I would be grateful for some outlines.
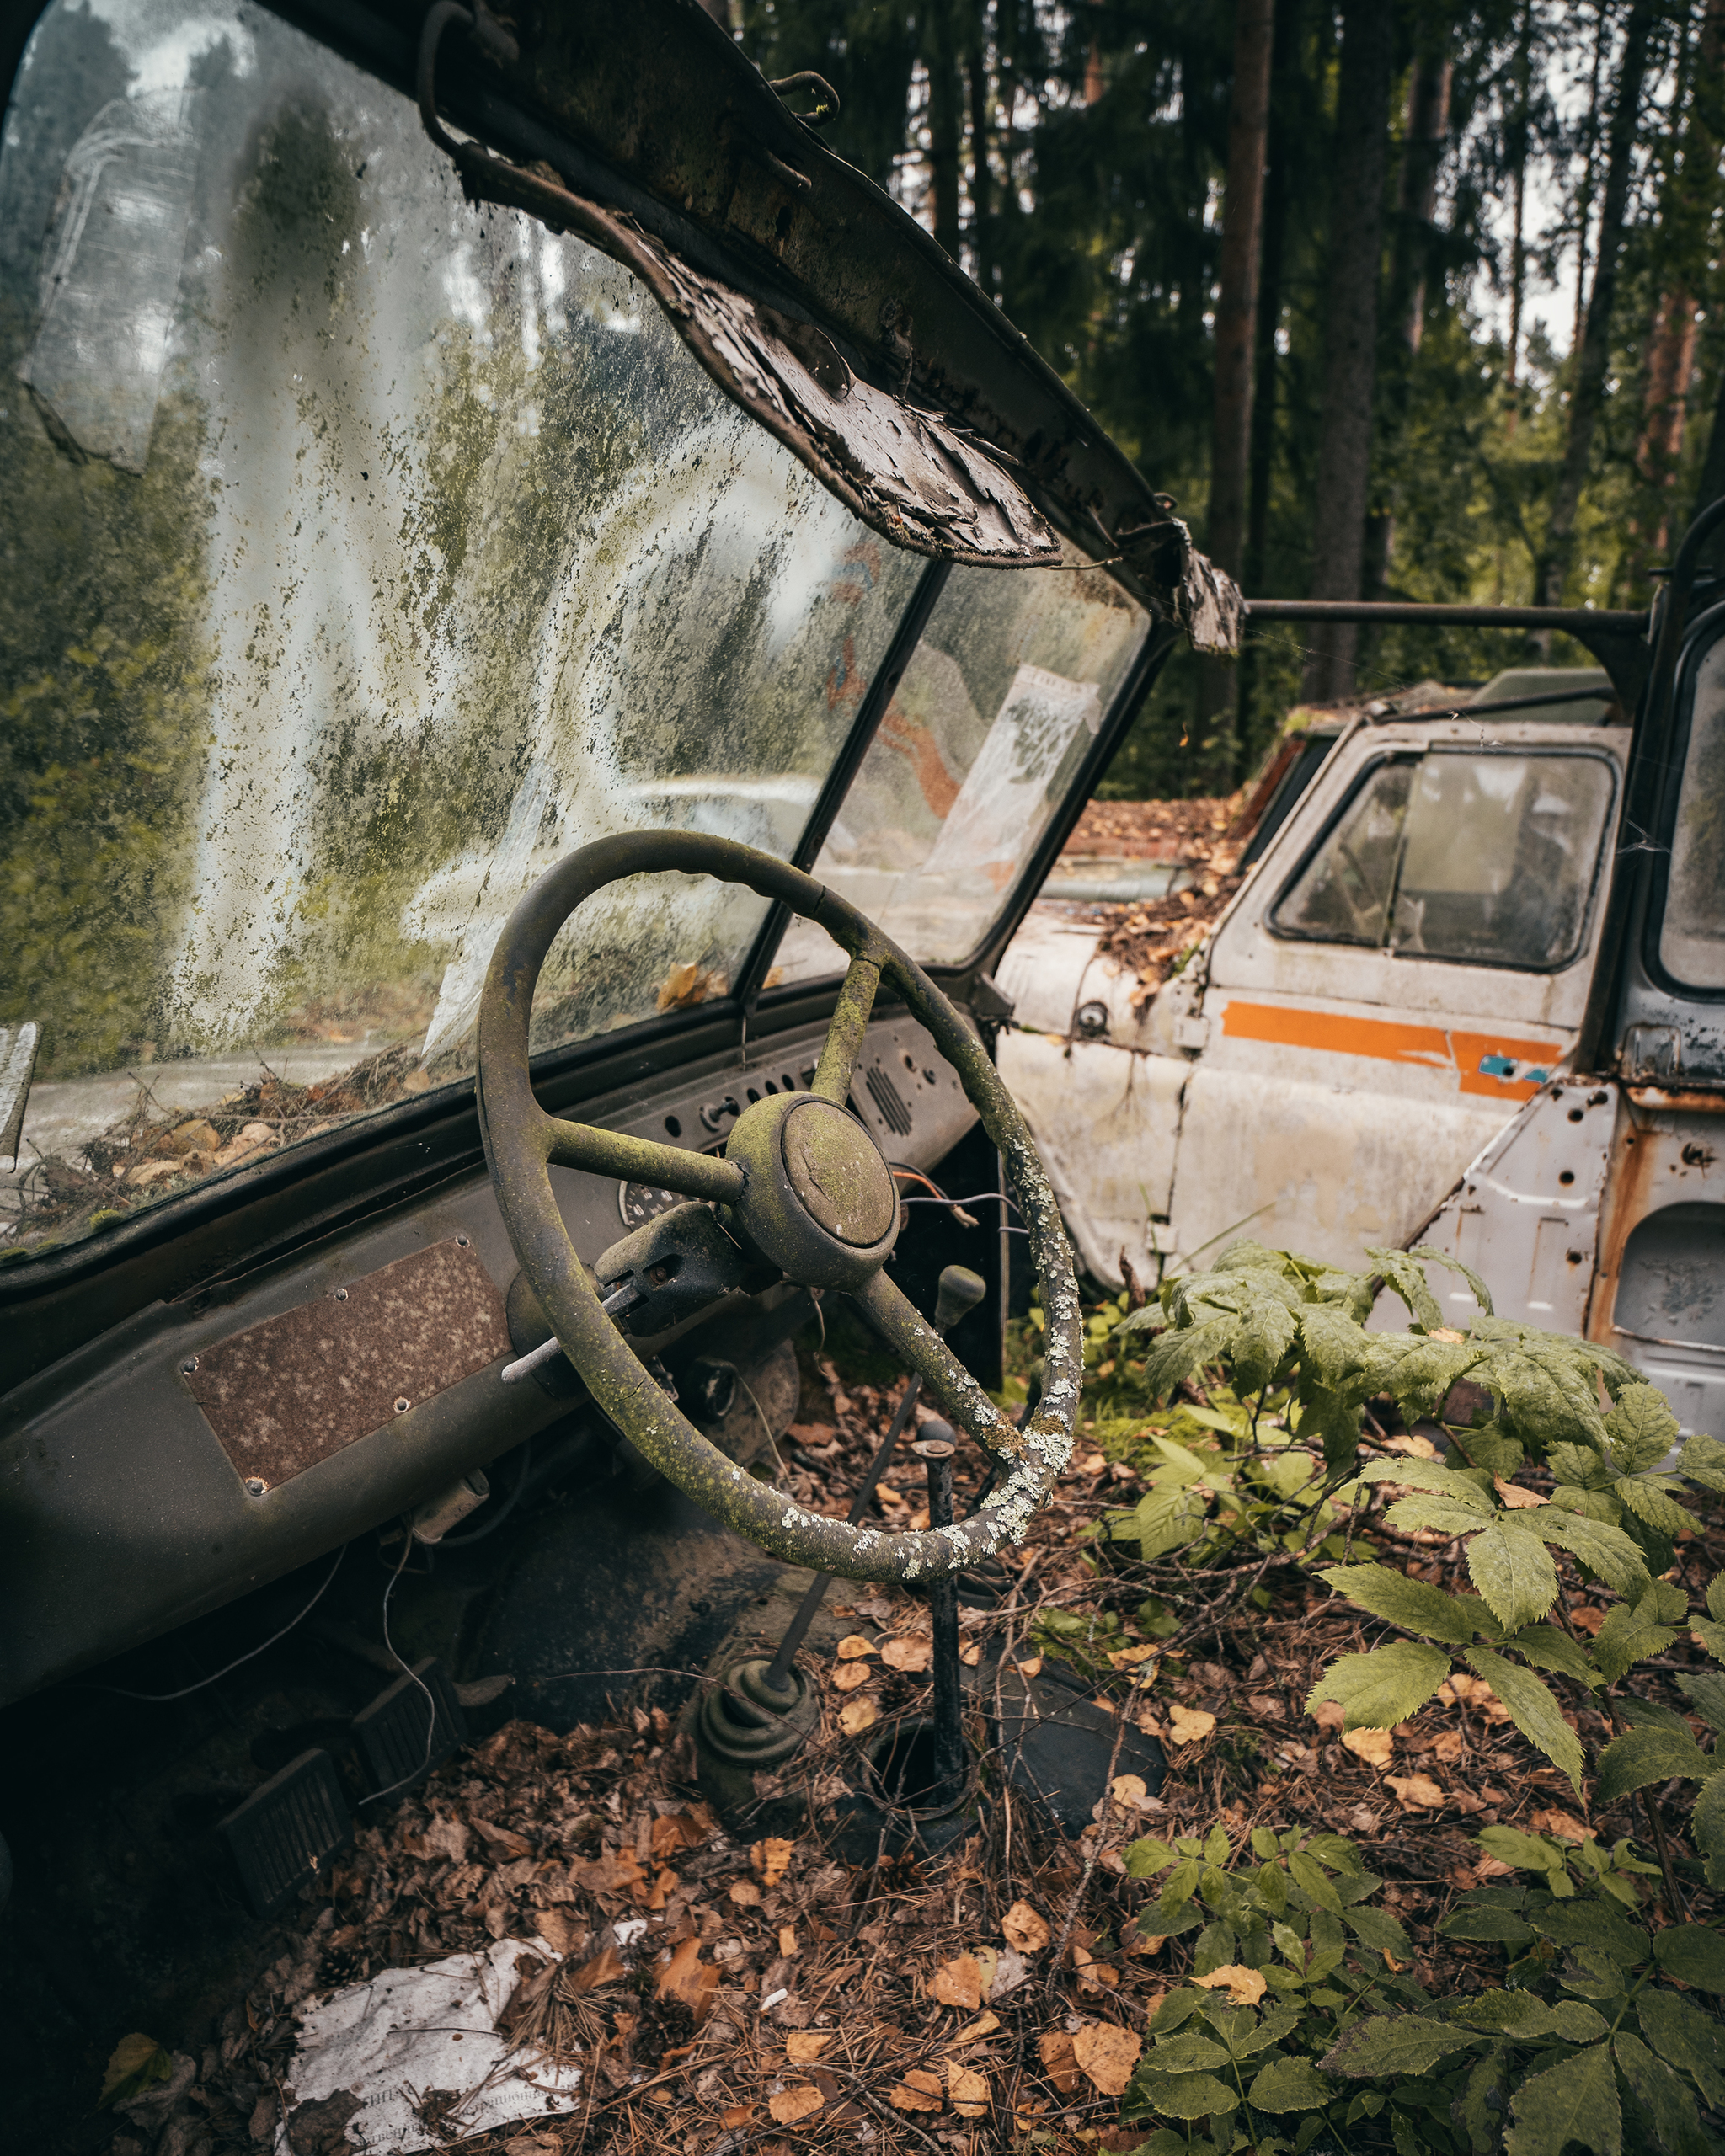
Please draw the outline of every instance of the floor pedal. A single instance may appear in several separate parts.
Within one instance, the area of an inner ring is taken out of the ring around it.
[[[218,1830],[232,1854],[246,1898],[256,1916],[269,1917],[325,1870],[328,1859],[350,1839],[353,1824],[334,1761],[327,1751],[313,1748],[298,1755],[219,1823]]]
[[[447,1671],[439,1657],[427,1657],[382,1693],[354,1719],[353,1730],[372,1793],[403,1795],[423,1782],[437,1765],[468,1739],[466,1719]],[[431,1694],[430,1742],[428,1753],[428,1692]]]

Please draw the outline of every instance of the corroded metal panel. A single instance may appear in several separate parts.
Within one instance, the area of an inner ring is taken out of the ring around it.
[[[200,1352],[184,1373],[186,1383],[237,1472],[273,1488],[478,1371],[510,1349],[503,1299],[473,1251],[453,1241],[432,1246]]]

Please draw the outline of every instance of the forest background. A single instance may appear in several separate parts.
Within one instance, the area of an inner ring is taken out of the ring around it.
[[[1250,595],[1642,606],[1690,515],[1725,490],[1725,0],[1496,0],[1462,8],[1418,0],[729,0],[732,29],[770,77],[814,68],[840,93],[830,146],[906,204],[1052,364]],[[1228,792],[1250,772],[1292,704],[1437,680],[1473,682],[1533,655],[1525,636],[1495,631],[1264,629],[1234,668],[1183,657],[1167,672],[1101,789],[1126,798]],[[1592,663],[1560,638],[1552,661]]]

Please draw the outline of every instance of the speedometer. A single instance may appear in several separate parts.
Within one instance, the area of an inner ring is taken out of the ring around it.
[[[618,1186],[619,1212],[625,1227],[631,1229],[640,1227],[677,1204],[686,1202],[678,1193],[633,1181],[623,1181]]]

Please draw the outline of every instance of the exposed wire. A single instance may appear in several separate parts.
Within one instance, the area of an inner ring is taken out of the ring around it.
[[[936,1198],[917,1197],[902,1198],[900,1203],[908,1204],[936,1203],[951,1206],[962,1205],[967,1206],[984,1202],[997,1202],[1022,1214],[1022,1210],[1012,1199],[1002,1192],[987,1191],[963,1198],[947,1198],[944,1194]]]
[[[345,1555],[347,1545],[344,1545],[336,1553],[334,1563],[311,1598],[293,1619],[259,1645],[213,1674],[168,1694],[147,1694],[110,1686],[86,1686],[79,1689],[97,1690],[156,1705],[177,1700],[204,1689],[259,1656],[292,1630],[308,1615],[332,1582]]]
[[[413,1537],[410,1532],[404,1534],[402,1555],[385,1588],[382,1607],[382,1628],[385,1647],[405,1674],[409,1677],[426,1699],[428,1708],[428,1724],[425,1754],[420,1765],[395,1782],[370,1794],[361,1801],[373,1803],[414,1781],[430,1768],[436,1731],[437,1704],[428,1686],[403,1658],[389,1636],[388,1606],[394,1588],[399,1579],[413,1545]]]

